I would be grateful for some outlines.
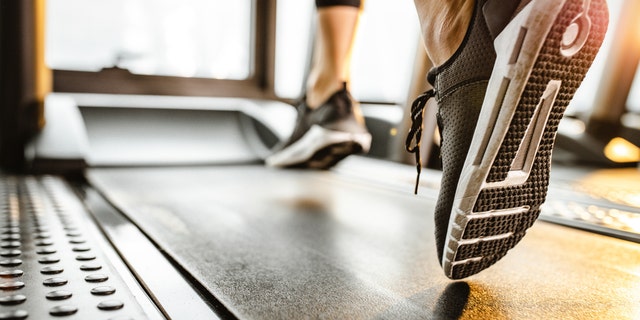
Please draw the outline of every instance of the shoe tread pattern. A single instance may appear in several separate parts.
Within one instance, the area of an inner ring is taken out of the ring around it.
[[[586,74],[603,40],[608,18],[606,6],[603,0],[593,0],[588,13],[592,22],[591,31],[587,42],[580,52],[569,58],[562,55],[559,49],[564,31],[571,22],[582,10],[582,0],[569,0],[565,4],[549,32],[535,63],[505,138],[486,180],[488,182],[496,182],[505,180],[541,96],[550,80],[561,80],[562,84],[549,118],[528,180],[523,185],[484,189],[480,191],[473,212],[483,212],[528,206],[529,210],[521,214],[516,214],[505,217],[491,217],[470,221],[464,226],[457,226],[463,230],[461,239],[479,239],[504,234],[511,234],[506,238],[477,242],[467,245],[453,245],[451,256],[453,261],[466,261],[451,266],[450,277],[454,279],[464,278],[479,272],[494,264],[521,240],[527,229],[533,225],[540,212],[540,206],[545,200],[549,179],[549,171],[551,163],[551,153],[559,123],[567,106]]]
[[[288,166],[290,168],[309,169],[326,170],[331,168],[349,155],[361,153],[363,152],[363,147],[359,144],[355,142],[343,142],[341,143],[332,144],[318,150],[306,161]]]

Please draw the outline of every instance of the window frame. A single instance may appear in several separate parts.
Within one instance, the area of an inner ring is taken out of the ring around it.
[[[239,80],[215,79],[204,78],[134,74],[125,69],[115,67],[103,69],[97,72],[53,69],[53,92],[60,92],[124,94],[155,95],[201,96],[226,97],[230,96],[261,99],[278,99],[274,90],[275,38],[276,0],[252,0],[252,17],[253,25],[251,37],[252,48],[252,59],[251,74],[247,79]]]

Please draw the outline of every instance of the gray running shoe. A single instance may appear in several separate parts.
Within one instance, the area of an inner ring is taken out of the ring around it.
[[[342,89],[335,93],[322,105],[314,109],[309,109],[304,98],[298,106],[298,115],[295,128],[290,139],[275,147],[275,152],[266,159],[266,165],[276,167],[323,169],[328,169],[349,155],[368,151],[371,143],[371,136],[364,124],[364,120],[360,112],[359,107],[348,91],[345,83]]]
[[[461,46],[448,62],[430,71],[428,78],[434,88],[417,99],[412,108],[413,125],[407,140],[407,150],[418,153],[423,109],[427,99],[435,97],[439,106],[438,121],[442,139],[441,146],[443,173],[440,193],[435,213],[436,241],[439,259],[446,275],[453,279],[461,279],[477,273],[494,264],[519,242],[538,217],[541,205],[546,199],[552,150],[559,121],[590,66],[603,40],[608,21],[608,13],[605,0],[522,0],[509,4],[503,0],[478,0],[470,26]]]

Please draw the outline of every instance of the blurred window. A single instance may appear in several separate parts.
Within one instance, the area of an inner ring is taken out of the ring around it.
[[[611,50],[611,43],[619,17],[620,17],[623,1],[619,0],[608,0],[607,2],[609,9],[609,23],[606,35],[603,43],[592,65],[585,78],[568,107],[567,114],[573,114],[590,111],[594,107],[593,104],[595,100],[599,85],[605,66],[605,62]]]
[[[311,54],[312,45],[313,21],[315,11],[314,0],[277,0],[276,37],[275,80],[275,92],[277,96],[285,98],[294,99],[299,97],[303,88],[307,70]]]
[[[366,1],[359,26],[352,58],[351,75],[351,86],[353,95],[360,101],[401,104],[405,102],[413,72],[416,50],[420,50],[419,23],[412,1],[382,0]],[[276,69],[275,90],[278,95],[285,98],[296,98],[301,96],[311,55],[313,26],[315,9],[312,0],[278,0],[276,39]]]
[[[252,75],[252,16],[252,0],[48,0],[47,7],[46,61],[50,68],[60,70],[95,71],[115,66],[127,69],[134,74],[227,79],[246,79]]]
[[[630,94],[628,98],[627,105],[628,109],[633,112],[638,113],[640,113],[640,66],[639,66],[636,72],[635,79],[634,79]]]

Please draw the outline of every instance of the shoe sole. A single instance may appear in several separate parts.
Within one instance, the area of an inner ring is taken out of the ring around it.
[[[527,230],[536,220],[546,196],[552,150],[558,125],[569,102],[582,81],[600,46],[606,29],[608,15],[604,0],[535,0],[525,6],[496,39],[494,45],[498,54],[471,145],[457,187],[442,258],[442,266],[448,278],[461,279],[477,273],[494,264],[521,240]]]
[[[293,144],[266,159],[266,165],[274,167],[296,168],[327,169],[333,167],[341,160],[350,155],[369,151],[372,136],[368,133],[353,133],[331,130],[322,127],[318,125],[313,125],[305,135]]]

